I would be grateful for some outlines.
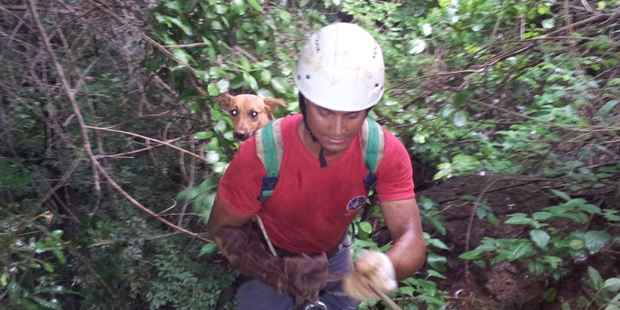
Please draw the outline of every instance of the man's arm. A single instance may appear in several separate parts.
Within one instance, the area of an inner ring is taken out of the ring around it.
[[[413,197],[412,199],[383,202],[381,206],[385,222],[390,232],[394,244],[387,254],[395,268],[397,279],[401,280],[412,275],[424,264],[426,256],[426,245],[423,236],[420,214],[416,201]]]
[[[254,215],[240,216],[231,212],[231,206],[225,200],[221,199],[218,194],[216,198],[207,223],[207,231],[210,238],[213,238],[217,232],[219,230],[223,227],[228,226],[238,227],[248,222]]]

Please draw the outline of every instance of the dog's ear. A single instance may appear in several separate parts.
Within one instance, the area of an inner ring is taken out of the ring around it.
[[[263,100],[265,104],[269,111],[273,111],[274,110],[278,107],[283,107],[283,108],[287,107],[287,103],[284,100],[276,98],[265,97]]]
[[[234,96],[233,96],[228,93],[224,93],[216,97],[215,99],[220,105],[224,110],[229,110],[233,108],[233,106]]]

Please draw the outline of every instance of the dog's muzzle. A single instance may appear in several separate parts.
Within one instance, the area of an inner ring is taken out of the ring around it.
[[[235,132],[234,135],[235,139],[242,141],[246,140],[247,139],[251,136],[251,134]]]

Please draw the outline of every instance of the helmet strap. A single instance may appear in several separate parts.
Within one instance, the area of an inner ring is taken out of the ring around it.
[[[324,149],[323,147],[313,133],[309,126],[307,122],[306,111],[306,105],[305,98],[301,92],[299,94],[299,100],[300,108],[303,118],[304,126],[310,135],[312,141],[318,144],[319,144],[320,148],[318,156],[319,163],[321,168],[327,167],[327,161],[324,154]]]

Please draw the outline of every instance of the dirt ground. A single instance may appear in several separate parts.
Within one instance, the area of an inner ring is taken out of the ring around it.
[[[438,203],[447,232],[444,237],[433,231],[433,227],[425,227],[425,231],[432,233],[434,237],[438,236],[451,248],[438,254],[448,257],[448,269],[444,274],[449,278],[440,284],[450,293],[449,309],[561,309],[561,303],[569,303],[572,309],[586,309],[579,301],[579,296],[587,296],[592,293],[581,281],[587,276],[587,266],[594,266],[604,278],[620,275],[620,250],[611,248],[583,260],[570,262],[568,275],[560,281],[555,281],[549,277],[534,277],[527,273],[527,263],[500,263],[496,265],[483,267],[457,259],[460,254],[477,247],[483,237],[502,238],[519,238],[528,236],[528,231],[524,225],[502,225],[508,214],[518,212],[529,213],[556,204],[562,200],[550,193],[549,189],[555,187],[552,180],[515,176],[468,176],[456,178],[418,192],[418,198],[425,196]],[[499,224],[493,225],[475,215],[474,204],[479,201],[484,202],[497,218]],[[612,207],[617,208],[617,190],[610,196],[595,197]],[[567,231],[578,229],[570,222],[554,223],[557,228]],[[619,227],[606,227],[612,236],[620,236]],[[461,198],[465,193],[471,197],[468,201]]]

